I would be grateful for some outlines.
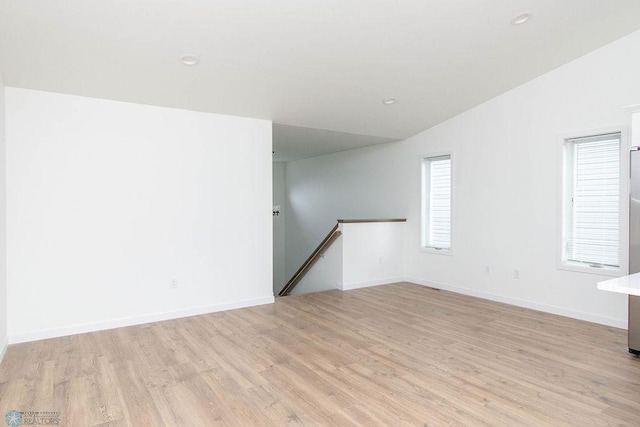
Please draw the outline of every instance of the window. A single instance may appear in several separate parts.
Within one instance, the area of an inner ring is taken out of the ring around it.
[[[621,184],[620,174],[621,166],[621,132],[564,139],[564,163],[563,204],[564,208],[563,221],[562,261],[564,265],[594,269],[610,269],[619,270],[620,266]]]
[[[451,154],[423,158],[422,167],[422,247],[437,250],[451,251],[451,209],[452,167]]]

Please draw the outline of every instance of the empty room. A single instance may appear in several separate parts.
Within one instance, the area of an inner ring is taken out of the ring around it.
[[[396,1],[244,0],[112,0],[0,0],[0,415],[5,425],[116,426],[306,425],[527,426],[640,426],[640,0],[400,0]]]

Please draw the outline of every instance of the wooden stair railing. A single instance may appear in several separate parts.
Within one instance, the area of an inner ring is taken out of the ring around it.
[[[279,293],[279,296],[286,296],[290,293],[303,277],[317,261],[321,254],[323,254],[342,233],[341,231],[338,231],[339,223],[337,223],[297,271],[285,285]]]

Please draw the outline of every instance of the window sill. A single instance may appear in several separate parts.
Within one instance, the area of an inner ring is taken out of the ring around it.
[[[420,252],[427,253],[442,255],[449,256],[453,256],[453,251],[450,249],[437,249],[430,247],[420,247],[419,250]]]
[[[563,270],[583,273],[599,275],[604,276],[619,277],[625,274],[621,268],[601,267],[601,268],[585,266],[577,263],[567,263],[563,262],[557,266],[557,270]]]

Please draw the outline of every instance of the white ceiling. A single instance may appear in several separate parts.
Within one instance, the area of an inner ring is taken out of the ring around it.
[[[404,139],[627,34],[640,28],[640,0],[186,0],[0,0],[0,70],[7,86],[19,87],[273,120],[276,125],[274,147],[280,160],[306,157],[391,140]],[[515,27],[508,22],[524,10],[533,14],[530,23]],[[178,59],[187,52],[202,58],[198,67],[185,67]],[[390,106],[382,105],[382,98],[396,96],[399,102]]]

